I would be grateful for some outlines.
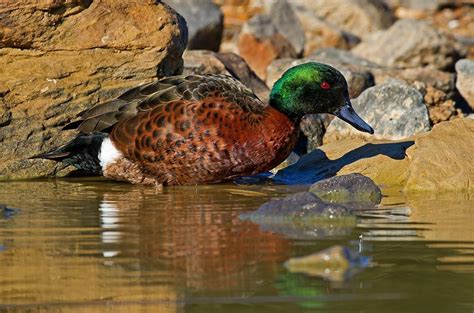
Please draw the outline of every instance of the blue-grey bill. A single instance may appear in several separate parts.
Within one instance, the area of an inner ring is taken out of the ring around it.
[[[373,128],[368,124],[355,112],[350,103],[342,107],[335,115],[341,119],[348,123],[358,130],[363,132],[367,132],[368,133],[373,134],[374,132]]]

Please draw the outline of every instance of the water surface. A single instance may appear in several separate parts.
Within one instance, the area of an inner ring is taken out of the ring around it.
[[[241,220],[239,214],[255,209],[267,200],[300,190],[305,187],[267,186],[239,186],[232,184],[192,187],[173,187],[160,190],[104,181],[103,180],[78,179],[0,183],[0,202],[18,210],[0,213],[0,312],[361,312],[474,312],[474,195],[465,193],[449,194],[427,194],[403,196],[395,189],[386,191],[382,206],[369,211],[359,212],[356,224],[342,232],[315,232],[314,237],[299,238]],[[372,259],[371,266],[342,280],[325,279],[287,272],[282,263],[292,256],[303,256],[337,244],[341,244],[360,251]]]

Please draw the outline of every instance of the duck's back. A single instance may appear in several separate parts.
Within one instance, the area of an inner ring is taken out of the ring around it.
[[[108,157],[111,151],[101,151],[104,175],[112,178],[130,181],[134,183],[161,183],[173,185],[217,182],[243,175],[250,175],[270,169],[285,159],[292,149],[296,140],[297,132],[293,123],[283,114],[262,102],[244,85],[230,77],[221,75],[192,75],[172,77],[130,90],[114,101],[95,107],[86,113],[78,129],[85,132],[110,130],[109,142],[103,148],[117,149],[112,158]]]

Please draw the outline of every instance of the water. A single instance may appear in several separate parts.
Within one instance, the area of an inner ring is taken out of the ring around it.
[[[0,214],[0,312],[360,312],[474,312],[474,194],[426,194],[404,197],[395,190],[384,190],[388,195],[380,208],[360,213],[353,228],[327,237],[303,238],[290,238],[285,235],[262,230],[258,225],[239,219],[239,214],[255,209],[266,200],[300,190],[302,187],[268,186],[237,186],[232,184],[194,187],[174,187],[161,190],[87,179],[71,179],[33,182],[0,182],[0,201],[15,209]],[[371,259],[371,266],[344,280],[332,280],[287,272],[283,264],[289,257],[306,255],[337,244],[360,250]]]

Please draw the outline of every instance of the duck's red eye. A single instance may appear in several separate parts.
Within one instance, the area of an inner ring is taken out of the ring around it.
[[[327,90],[328,88],[329,90],[331,86],[330,85],[327,81],[323,81],[320,85],[321,88]]]

